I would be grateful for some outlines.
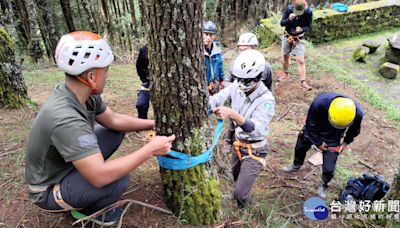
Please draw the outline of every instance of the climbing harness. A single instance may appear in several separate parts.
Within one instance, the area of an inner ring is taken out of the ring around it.
[[[296,45],[296,42],[298,42],[303,38],[304,34],[303,34],[296,36],[290,35],[286,30],[284,34],[287,39],[287,41],[291,46],[293,49]]]
[[[350,127],[347,127],[344,132],[343,135],[340,140],[340,146],[328,147],[328,151],[329,150],[333,152],[335,152],[339,154],[343,151],[343,147],[342,144],[344,143],[344,139],[346,136],[347,132],[349,128]],[[321,152],[324,152],[315,145],[312,145],[311,148],[318,152],[319,152],[323,153]]]
[[[80,210],[78,209],[73,207],[64,201],[62,196],[61,193],[60,184],[56,184],[55,186],[54,184],[52,191],[54,199],[56,204],[60,206],[63,209],[57,210],[49,210],[41,208],[43,210],[49,212],[60,212],[74,210]],[[46,191],[52,186],[48,185],[42,185],[44,186],[36,185],[28,185],[29,191],[33,193],[47,192]]]
[[[196,156],[192,156],[188,154],[183,153],[171,150],[167,155],[169,157],[163,156],[157,156],[158,161],[160,166],[166,169],[171,170],[182,170],[190,168],[200,164],[208,162],[212,158],[213,150],[219,139],[221,134],[224,121],[219,119],[215,130],[214,137],[213,141],[211,145],[207,150]]]
[[[248,158],[253,159],[259,162],[263,165],[264,169],[266,166],[266,160],[263,158],[258,157],[252,154],[252,144],[245,143],[238,140],[236,140],[233,144],[235,151],[240,161],[241,161]],[[242,154],[240,151],[240,147],[247,149],[248,156],[242,156]],[[260,142],[262,143],[264,140]],[[260,143],[259,141],[258,143]]]
[[[55,184],[53,188],[53,194],[55,202],[66,211],[68,211],[76,209],[64,201],[61,194],[60,184]]]

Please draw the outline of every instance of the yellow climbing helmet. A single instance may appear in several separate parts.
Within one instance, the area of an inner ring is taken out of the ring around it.
[[[329,115],[329,120],[330,122],[335,128],[342,129],[346,128],[351,125],[356,115],[356,107],[354,101],[349,98],[340,97],[336,97],[338,98],[333,99],[329,107],[328,113]]]

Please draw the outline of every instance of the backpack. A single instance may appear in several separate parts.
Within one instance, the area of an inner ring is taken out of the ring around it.
[[[342,204],[347,200],[353,200],[357,201],[364,200],[369,200],[373,201],[382,199],[388,191],[391,186],[378,175],[373,175],[366,173],[358,178],[354,177],[350,177],[345,187],[339,194],[339,200]]]

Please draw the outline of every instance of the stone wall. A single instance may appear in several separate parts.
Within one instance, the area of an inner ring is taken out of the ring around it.
[[[313,22],[311,32],[308,34],[306,39],[314,43],[320,43],[343,38],[369,33],[393,27],[400,27],[400,0],[383,0],[350,6],[348,12],[342,13],[329,9],[313,11]],[[259,39],[262,47],[266,47],[270,45],[275,41],[279,40],[279,36],[283,34],[284,28],[280,26],[281,16],[261,20],[261,26],[259,32]]]

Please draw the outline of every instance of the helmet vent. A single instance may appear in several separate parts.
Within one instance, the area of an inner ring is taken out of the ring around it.
[[[56,57],[57,65],[69,75],[79,75],[88,70],[94,68],[103,68],[108,66],[112,63],[114,59],[114,55],[112,53],[108,42],[99,35],[91,32],[85,31],[78,31],[76,32],[70,33],[63,36],[58,43],[56,49]]]

